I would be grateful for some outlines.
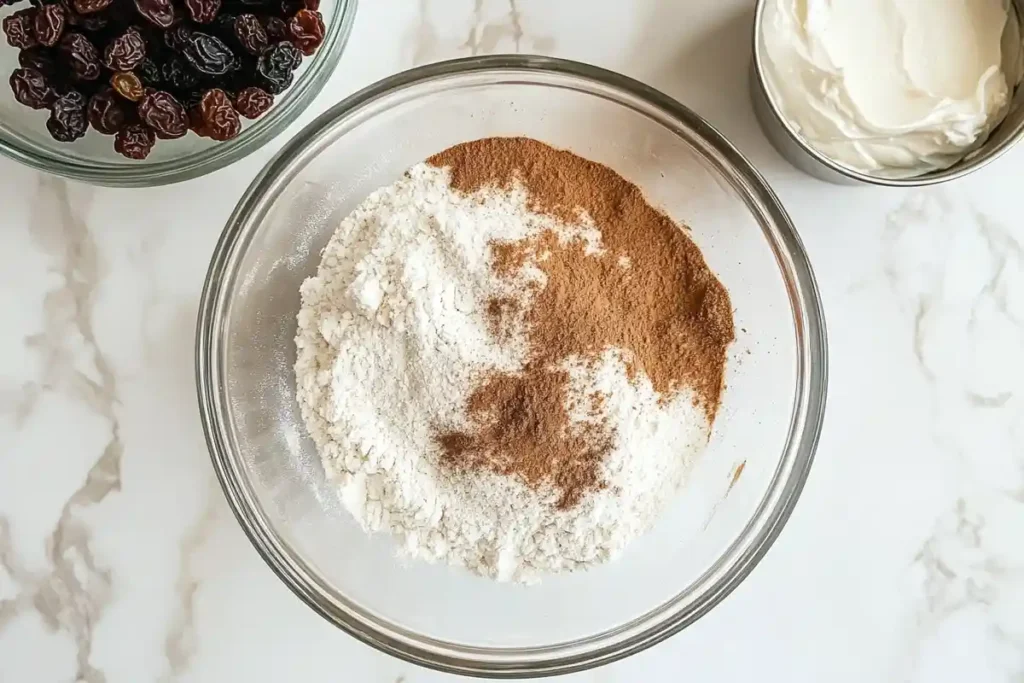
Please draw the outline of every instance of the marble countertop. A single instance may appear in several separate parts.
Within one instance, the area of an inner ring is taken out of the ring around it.
[[[683,101],[718,127],[764,172],[793,217],[816,269],[827,315],[831,364],[829,406],[817,458],[802,498],[776,545],[739,589],[694,626],[659,646],[618,664],[569,678],[575,681],[783,681],[790,683],[889,681],[1024,682],[1024,222],[1017,202],[1024,187],[1024,147],[977,174],[941,188],[908,191],[830,186],[800,175],[771,149],[756,125],[746,93],[752,1],[363,0],[347,53],[328,88],[291,131],[243,162],[201,180],[150,190],[96,189],[44,176],[0,159],[0,312],[0,682],[73,683],[336,681],[425,683],[452,679],[381,655],[330,627],[291,595],[260,560],[229,513],[210,467],[198,417],[193,377],[193,337],[197,301],[212,248],[237,196],[276,149],[314,115],[356,88],[415,64],[462,55],[517,51],[545,53],[587,61],[636,77]]]

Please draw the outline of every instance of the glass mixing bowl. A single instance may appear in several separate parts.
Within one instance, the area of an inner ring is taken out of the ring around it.
[[[256,548],[281,579],[319,614],[359,639],[395,656],[450,672],[500,677],[564,673],[614,661],[658,642],[698,619],[742,581],[771,545],[792,511],[808,472],[821,427],[826,387],[826,339],[819,294],[801,243],[779,201],[751,165],[712,127],[674,100],[631,79],[587,65],[540,57],[497,56],[463,59],[423,67],[388,78],[343,101],[305,128],[256,178],[234,212],[215,250],[201,301],[197,334],[197,377],[202,418],[213,462],[230,505]],[[649,199],[688,226],[709,263],[731,294],[738,338],[730,350],[724,399],[709,445],[686,487],[655,528],[628,548],[622,559],[585,572],[553,576],[534,586],[498,584],[449,567],[397,560],[393,543],[386,535],[366,536],[341,505],[302,422],[294,395],[294,338],[300,283],[317,269],[320,251],[341,219],[376,188],[391,183],[409,166],[453,144],[483,136],[530,136],[611,166],[645,191]]]
[[[202,176],[242,159],[282,132],[314,99],[335,70],[348,38],[356,14],[357,0],[323,0],[319,9],[324,18],[326,30],[324,42],[313,57],[305,58],[290,88],[275,98],[275,103],[265,115],[254,121],[243,120],[243,131],[235,138],[225,142],[217,142],[191,134],[176,140],[159,140],[148,158],[142,161],[128,159],[114,152],[112,137],[102,135],[91,129],[82,139],[70,144],[57,142],[50,137],[45,125],[49,112],[30,109],[15,100],[6,78],[18,66],[18,50],[0,40],[0,70],[5,79],[0,88],[0,153],[38,170],[93,184],[126,187],[163,185]],[[0,18],[22,8],[21,4],[0,10]]]

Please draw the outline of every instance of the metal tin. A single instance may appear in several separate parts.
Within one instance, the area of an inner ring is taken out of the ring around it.
[[[780,154],[799,170],[831,183],[849,185],[869,184],[878,186],[907,187],[932,185],[963,177],[983,167],[1003,154],[1024,137],[1024,87],[1017,87],[1007,116],[982,147],[947,169],[909,178],[888,178],[875,176],[848,168],[823,155],[808,144],[789,126],[768,93],[764,76],[764,59],[761,29],[767,0],[757,0],[752,35],[753,45],[750,90],[755,114],[765,135]],[[1024,28],[1024,0],[1013,0],[1019,20]]]

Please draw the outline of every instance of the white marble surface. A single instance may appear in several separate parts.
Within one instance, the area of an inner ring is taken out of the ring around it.
[[[356,88],[413,64],[460,55],[519,50],[566,56],[616,69],[662,89],[704,115],[748,154],[774,186],[800,230],[819,278],[830,332],[831,380],[826,424],[813,471],[794,517],[764,561],[737,591],[699,623],[662,645],[617,665],[572,677],[572,681],[776,680],[791,683],[889,681],[1024,682],[1024,224],[1018,202],[1024,189],[1024,147],[966,180],[939,189],[901,191],[827,186],[791,170],[764,141],[745,95],[751,0],[633,1],[537,0],[363,0],[349,48],[333,81],[301,123]],[[193,334],[197,300],[211,249],[236,197],[286,136],[242,163],[196,182],[149,190],[94,189],[42,176],[0,159],[0,594],[0,680],[4,683],[139,683],[145,681],[348,681],[424,683],[450,679],[374,653],[328,626],[289,593],[256,556],[227,509],[210,468],[198,419],[192,370]]]

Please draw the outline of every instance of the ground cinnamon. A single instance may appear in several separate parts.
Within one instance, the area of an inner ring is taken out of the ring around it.
[[[504,474],[519,476],[530,486],[553,485],[560,493],[558,507],[572,507],[588,491],[600,486],[600,463],[615,441],[610,429],[570,424],[566,406],[569,376],[558,367],[568,358],[596,359],[608,347],[623,350],[632,377],[644,374],[664,399],[689,386],[711,422],[715,417],[722,389],[726,350],[734,335],[730,298],[682,227],[647,203],[640,190],[608,167],[527,138],[490,138],[457,145],[426,160],[429,164],[450,169],[452,188],[467,194],[489,187],[511,190],[518,182],[526,190],[531,209],[571,224],[580,224],[582,210],[600,232],[604,253],[587,254],[583,240],[563,240],[550,232],[522,241],[491,244],[491,255],[497,277],[511,277],[528,261],[546,273],[547,285],[532,296],[529,310],[517,310],[517,300],[505,297],[491,301],[487,309],[494,334],[506,333],[514,319],[526,325],[530,357],[521,374],[496,373],[484,379],[471,396],[466,411],[476,427],[472,432],[451,432],[438,435],[445,464],[458,468],[485,467]]]

